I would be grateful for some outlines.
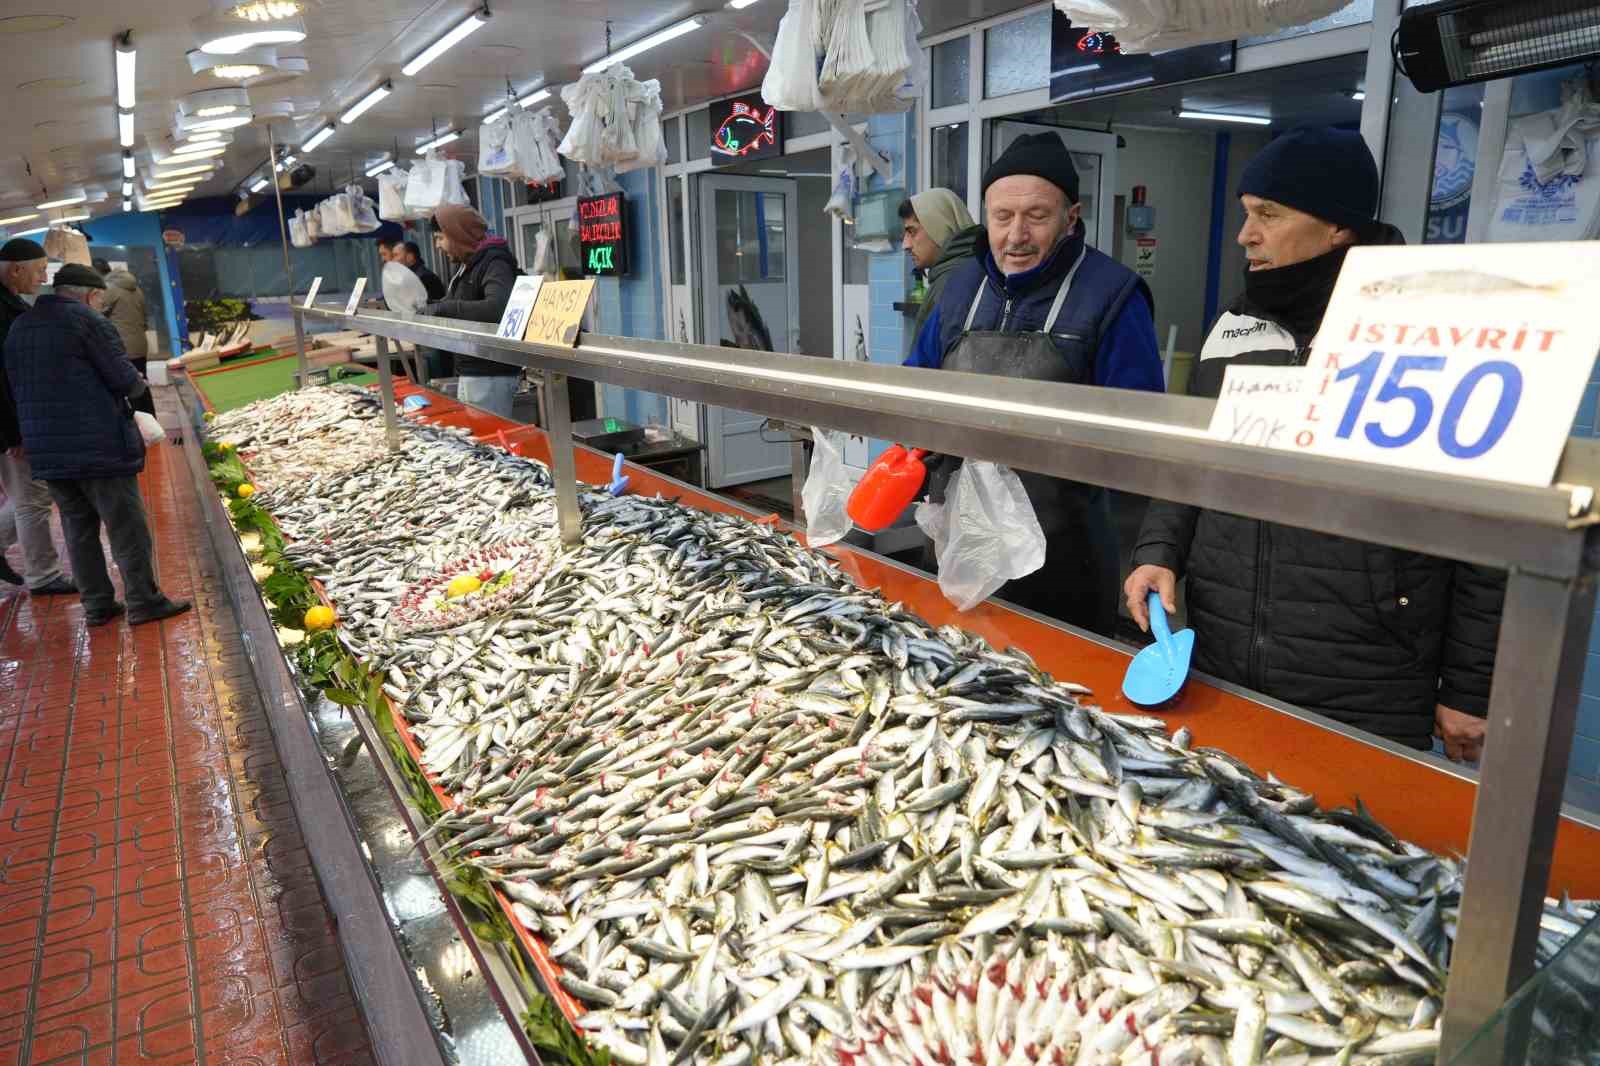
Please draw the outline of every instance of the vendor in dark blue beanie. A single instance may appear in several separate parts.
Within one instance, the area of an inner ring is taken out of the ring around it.
[[[1155,590],[1170,612],[1178,582],[1185,579],[1188,623],[1196,636],[1193,668],[1412,748],[1426,751],[1438,736],[1448,757],[1474,760],[1481,750],[1504,591],[1503,573],[1301,528],[1152,499],[1134,547],[1123,596],[1136,623],[1148,625],[1148,594]],[[1379,201],[1378,171],[1362,138],[1352,130],[1299,129],[1275,139],[1248,164],[1237,188],[1246,217],[1237,238],[1248,260],[1243,292],[1213,324],[1194,364],[1188,390],[1194,396],[1217,397],[1229,366],[1305,366],[1351,245],[1403,244],[1397,231],[1375,219]],[[1311,416],[1333,433],[1338,416],[1323,410]]]

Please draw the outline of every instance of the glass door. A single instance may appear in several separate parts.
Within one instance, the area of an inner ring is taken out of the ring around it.
[[[794,180],[708,174],[699,178],[704,339],[706,344],[766,351],[794,351],[798,340],[798,242],[790,238],[790,223],[796,220],[797,184]],[[791,472],[788,443],[764,439],[762,415],[716,407],[707,407],[708,485],[713,488],[782,476]]]
[[[1081,214],[1084,224],[1087,244],[1109,254],[1113,224],[1116,148],[1116,134],[1064,128],[1004,119],[990,122],[990,151],[984,165],[999,157],[1014,140],[1025,134],[1048,133],[1058,136],[1068,148],[1080,182]]]
[[[536,264],[539,235],[549,231],[554,244],[550,251],[549,272],[561,278],[577,279],[583,275],[574,223],[575,199],[567,199],[513,209],[505,213],[508,235],[519,263],[525,272],[532,273]]]

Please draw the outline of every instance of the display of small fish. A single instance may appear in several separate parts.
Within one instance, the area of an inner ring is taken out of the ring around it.
[[[334,432],[383,438],[374,397],[356,388],[310,389],[219,416],[213,430],[280,459],[257,473],[261,501],[292,541],[287,558],[321,580],[340,614],[340,639],[377,670],[422,750],[422,764],[457,804],[427,834],[485,873],[562,968],[561,987],[587,1007],[577,1027],[621,1063],[1063,1064],[1432,1061],[1462,879],[1461,864],[1396,838],[1364,808],[1319,810],[1310,796],[1149,717],[1105,713],[1083,686],[1053,679],[1018,649],[999,651],[956,627],[936,627],[850,582],[829,559],[772,528],[665,500],[582,491],[583,543],[560,546],[547,469],[443,430],[406,424],[404,449],[349,468],[317,447]],[[436,632],[407,631],[391,615],[407,589],[478,550],[510,540],[549,545],[536,584],[507,611]],[[1546,959],[1596,913],[1593,905],[1550,901],[1538,950]]]

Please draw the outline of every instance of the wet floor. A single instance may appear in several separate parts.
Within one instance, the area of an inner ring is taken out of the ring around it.
[[[195,600],[196,610],[180,618],[131,629],[122,622],[88,630],[77,597],[34,598],[5,585],[0,590],[0,1066],[40,1063],[232,1063],[346,1066],[372,1062],[366,1030],[354,1001],[330,915],[314,876],[235,623],[226,601],[181,451],[164,444],[152,449],[141,483],[157,546],[160,582],[167,595]]]

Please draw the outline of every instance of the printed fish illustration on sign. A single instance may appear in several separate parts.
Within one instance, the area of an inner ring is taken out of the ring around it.
[[[1562,284],[1530,284],[1514,279],[1467,270],[1433,270],[1380,279],[1362,286],[1361,293],[1366,298],[1396,298],[1443,295],[1477,296],[1506,293],[1539,294],[1556,295],[1564,288]]]
[[[713,138],[713,145],[719,151],[733,156],[743,155],[776,142],[778,113],[776,108],[769,108],[764,114],[760,108],[751,106],[743,102],[734,102],[729,116],[718,128]]]

